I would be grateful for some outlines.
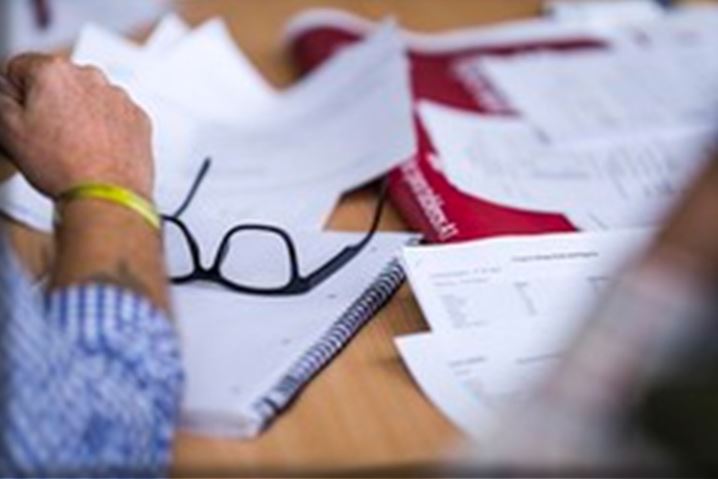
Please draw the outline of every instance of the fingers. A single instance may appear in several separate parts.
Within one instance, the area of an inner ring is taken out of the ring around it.
[[[7,124],[6,120],[10,115],[14,116],[20,113],[21,105],[21,95],[18,89],[7,79],[0,73],[0,125]]]
[[[6,133],[16,127],[22,115],[22,106],[16,89],[0,75],[0,139]]]
[[[8,153],[11,149],[10,146],[13,142],[12,139],[16,137],[17,133],[21,130],[22,120],[22,108],[12,99],[4,95],[0,95],[0,159],[4,158],[8,159],[12,156]]]
[[[0,156],[9,158],[9,145],[20,129],[22,124],[23,104],[23,87],[29,81],[22,75],[27,75],[32,64],[32,69],[36,69],[43,57],[39,55],[24,55],[13,60],[6,66],[7,75],[0,74]]]
[[[100,85],[109,85],[109,81],[105,74],[99,69],[95,67],[91,66],[83,66],[79,67],[79,71],[91,82]]]
[[[37,79],[42,77],[44,72],[52,65],[63,61],[58,58],[40,54],[24,54],[15,57],[10,60],[6,66],[5,74],[10,83],[16,87],[21,92],[27,91]]]
[[[0,74],[0,96],[9,97],[17,103],[22,103],[22,97],[21,93],[18,88],[13,85],[4,75]]]
[[[16,99],[25,98],[30,90],[40,82],[51,82],[59,76],[66,74],[78,74],[88,83],[100,85],[106,85],[110,83],[102,71],[92,66],[84,66],[80,67],[73,65],[70,61],[58,56],[53,56],[38,54],[24,54],[11,59],[6,68],[6,76],[9,84],[1,88],[10,91]]]

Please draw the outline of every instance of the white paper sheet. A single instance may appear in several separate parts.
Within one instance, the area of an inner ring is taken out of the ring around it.
[[[554,19],[563,23],[580,24],[596,28],[608,28],[629,25],[640,25],[662,19],[667,15],[666,10],[660,6],[658,2],[653,0],[616,0],[580,1],[553,0],[548,2],[545,7],[546,12]]]
[[[255,126],[239,128],[235,125],[206,132],[209,156],[216,156],[232,175],[233,184],[240,188],[259,189],[314,182],[319,185],[327,181],[338,183],[341,191],[374,178],[411,156],[415,149],[415,138],[412,132],[411,101],[407,64],[396,30],[383,30],[358,47],[341,55],[324,70],[281,98],[280,103],[269,111],[263,111],[254,119]]]
[[[159,60],[154,62],[142,71],[142,75],[133,88],[144,89],[166,100],[185,107],[199,118],[229,123],[246,122],[253,112],[268,105],[274,98],[275,92],[235,43],[225,23],[217,19],[206,22],[181,40]]]
[[[681,4],[670,9],[668,14],[657,21],[641,23],[623,31],[621,36],[615,38],[615,45],[624,48],[635,48],[639,49],[672,47],[690,45],[715,45],[718,40],[718,6],[708,3],[696,3],[694,4]]]
[[[439,152],[449,181],[465,193],[503,205],[533,211],[560,213],[570,218],[576,227],[585,230],[598,230],[625,227],[652,226],[660,223],[685,192],[710,158],[709,151],[714,144],[715,128],[689,128],[639,135],[631,139],[611,139],[555,144],[540,135],[530,125],[518,119],[483,116],[423,101],[419,109],[433,143]]]
[[[521,402],[528,400],[530,390],[556,362],[563,350],[562,345],[534,337],[523,336],[514,331],[489,328],[479,334],[473,333],[456,334],[449,337],[428,333],[416,334],[397,338],[396,342],[402,358],[418,385],[435,406],[465,433],[477,439],[483,438],[493,429],[495,422],[504,410],[520,406]]]
[[[642,230],[624,230],[610,233],[577,233],[489,239],[449,245],[406,247],[403,254],[409,280],[426,319],[435,333],[453,333],[465,330],[480,329],[495,323],[503,323],[510,327],[546,330],[553,328],[557,334],[563,334],[573,320],[580,320],[583,314],[591,309],[595,301],[623,265],[650,240],[650,234]],[[532,317],[543,318],[543,322],[535,322]]]
[[[165,16],[160,22],[145,43],[145,50],[151,54],[157,53],[161,54],[173,47],[181,40],[191,33],[191,27],[180,17],[176,14],[172,13]]]
[[[151,61],[142,47],[97,25],[89,24],[84,27],[72,56],[73,62],[79,65],[90,65],[101,69],[112,83],[126,89],[136,72],[141,69],[145,61]]]
[[[110,81],[126,90],[131,90],[132,84],[139,72],[145,71],[156,62],[161,61],[162,56],[176,47],[178,43],[190,34],[190,29],[177,15],[173,14],[164,18],[155,29],[143,47],[96,24],[91,23],[84,26],[73,51],[72,58],[73,62],[79,65],[92,65],[103,71]]]

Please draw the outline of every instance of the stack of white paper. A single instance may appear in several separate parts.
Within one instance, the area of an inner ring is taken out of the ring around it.
[[[650,239],[650,231],[626,231],[620,232],[552,235],[482,240],[454,245],[404,248],[404,258],[408,276],[424,315],[431,327],[431,332],[401,337],[396,340],[402,356],[419,385],[436,406],[458,426],[471,435],[479,436],[488,431],[500,411],[526,399],[531,387],[557,361],[584,319],[624,266]]]

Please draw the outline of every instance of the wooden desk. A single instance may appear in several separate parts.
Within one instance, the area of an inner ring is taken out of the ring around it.
[[[235,475],[248,470],[351,470],[412,465],[439,461],[461,439],[461,435],[421,394],[404,368],[393,344],[394,336],[427,329],[409,289],[405,286],[387,306],[351,343],[332,364],[311,383],[292,407],[261,438],[246,442],[206,439],[181,433],[177,442],[174,472],[178,475]],[[475,0],[341,0],[327,1],[291,0],[179,0],[178,5],[183,16],[194,24],[219,14],[228,22],[237,41],[264,74],[277,86],[287,85],[296,77],[292,64],[280,42],[282,30],[288,19],[298,12],[312,6],[336,6],[376,19],[391,14],[407,28],[430,31],[482,24],[534,15],[539,11],[539,1]],[[331,228],[350,230],[363,227],[368,223],[374,204],[371,191],[359,191],[344,199],[331,221]],[[15,226],[11,231],[19,248],[33,269],[42,268],[47,256],[44,252],[48,239]],[[407,227],[390,207],[381,227],[386,230],[402,230]]]

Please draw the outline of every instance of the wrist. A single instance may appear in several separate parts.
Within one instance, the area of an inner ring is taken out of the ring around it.
[[[136,193],[123,187],[102,183],[85,183],[75,186],[60,194],[56,200],[56,220],[60,222],[63,218],[63,207],[79,202],[106,203],[133,215],[136,219],[140,219],[157,232],[161,229],[161,219],[152,203]]]
[[[86,239],[97,238],[97,244],[104,244],[103,248],[120,238],[127,242],[134,243],[152,243],[160,240],[161,236],[158,230],[149,225],[145,219],[128,209],[116,204],[96,199],[89,198],[75,201],[58,203],[56,207],[56,215],[59,220],[56,226],[56,234],[58,238],[69,235],[75,238],[81,237]],[[99,238],[106,238],[100,242]]]
[[[62,195],[82,185],[92,184],[103,185],[110,185],[130,192],[148,202],[152,203],[153,191],[151,183],[143,183],[135,181],[130,181],[126,179],[114,177],[110,175],[81,175],[62,182],[62,184],[55,188],[51,196],[56,201],[61,201]]]
[[[156,305],[165,310],[169,310],[161,235],[142,218],[130,210],[112,203],[89,198],[57,205],[63,220],[55,231],[57,253],[49,285],[50,289],[91,282],[113,283],[149,297]]]

